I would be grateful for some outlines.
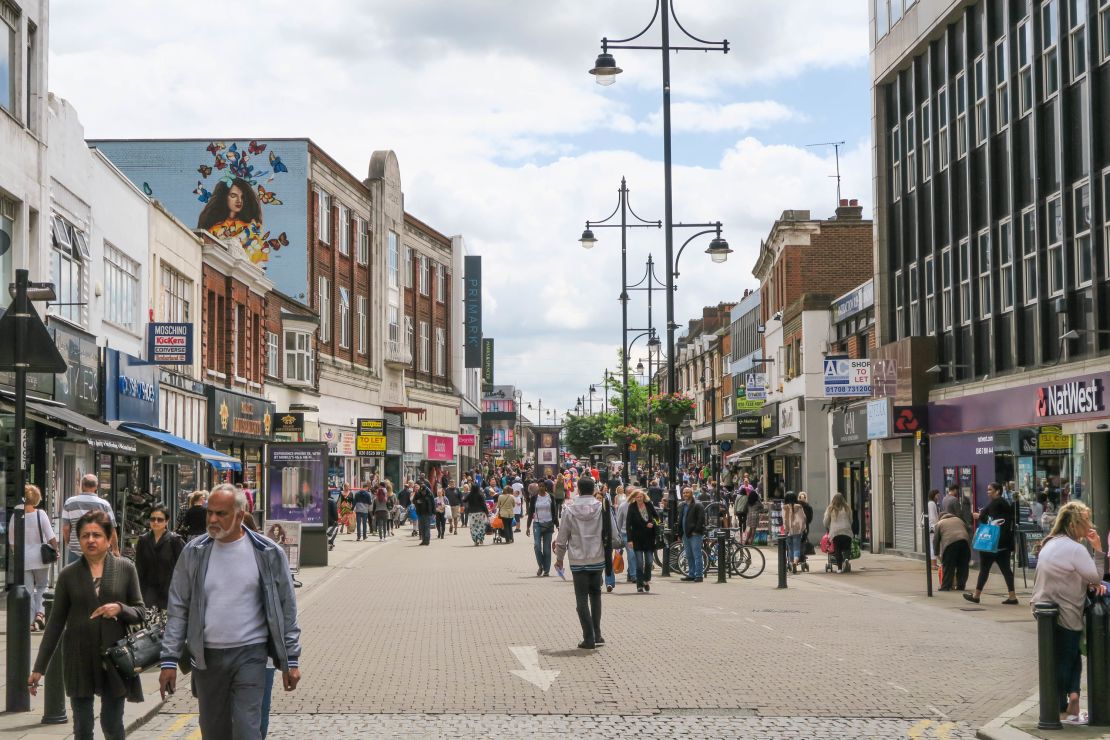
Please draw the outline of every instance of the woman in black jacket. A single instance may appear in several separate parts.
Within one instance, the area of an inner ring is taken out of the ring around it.
[[[95,510],[85,514],[75,524],[83,555],[61,571],[56,582],[54,605],[28,683],[31,695],[35,693],[60,640],[64,648],[63,676],[66,695],[70,698],[74,721],[74,735],[78,738],[94,738],[94,696],[100,696],[100,726],[106,738],[124,739],[123,713],[125,700],[143,702],[142,686],[138,675],[124,679],[112,668],[107,668],[101,656],[104,651],[126,636],[129,626],[142,622],[144,610],[136,569],[128,560],[113,556],[109,551],[112,524],[106,512]]]
[[[159,504],[152,507],[149,513],[150,530],[138,539],[135,555],[135,563],[144,602],[147,607],[155,607],[167,611],[169,586],[178,557],[185,546],[184,540],[178,534],[168,531],[168,513],[165,506]]]
[[[637,592],[650,591],[651,572],[656,539],[656,529],[658,518],[657,511],[642,489],[632,488],[628,498],[626,526],[628,539],[632,546],[636,562],[636,570]]]
[[[988,579],[992,565],[997,564],[1004,578],[1008,591],[1008,597],[1001,602],[1006,605],[1015,605],[1019,603],[1016,596],[1014,578],[1011,563],[1013,544],[1013,510],[1011,504],[1003,498],[1000,484],[992,482],[986,487],[990,502],[979,511],[978,523],[982,525],[995,521],[1000,525],[1000,531],[997,552],[992,553],[979,550],[980,565],[977,583],[973,594],[964,593],[963,597],[970,602],[979,603],[982,591]]]
[[[480,545],[484,543],[488,518],[488,512],[481,488],[476,484],[472,484],[466,495],[465,502],[470,532],[474,545]]]
[[[188,498],[188,507],[183,514],[178,526],[177,532],[187,541],[196,536],[205,534],[207,530],[206,515],[206,508],[207,490],[198,490],[190,494]]]

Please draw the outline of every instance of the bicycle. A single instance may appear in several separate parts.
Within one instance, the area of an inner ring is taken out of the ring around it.
[[[738,530],[726,529],[726,566],[730,574],[747,579],[754,579],[763,573],[766,567],[766,557],[760,549],[746,545],[737,540],[732,533]],[[702,559],[702,572],[707,573],[717,568],[717,528],[712,528],[703,539],[701,555]],[[666,549],[671,559],[671,567],[684,575],[689,573],[689,562],[682,542],[674,542]],[[656,557],[658,563],[658,553]]]

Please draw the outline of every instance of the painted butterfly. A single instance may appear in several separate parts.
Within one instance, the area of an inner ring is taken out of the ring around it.
[[[213,141],[207,146],[207,151],[215,155],[225,148],[224,142],[219,142]]]
[[[214,165],[217,170],[223,170],[227,166],[227,162],[225,160],[222,155],[216,154]]]
[[[248,150],[250,154],[255,155],[261,154],[266,148],[267,144],[258,144],[258,141],[252,140],[248,146]]]
[[[269,250],[276,251],[283,246],[288,246],[289,242],[286,233],[282,232],[277,238],[266,241],[265,245]]]
[[[209,177],[213,171],[211,166],[203,165],[198,167],[198,171],[204,179]]]
[[[148,183],[144,181],[142,185],[143,192],[149,197],[153,195],[152,189]]]
[[[269,153],[269,161],[273,169],[274,173],[288,172],[288,169],[281,160],[281,158],[272,151]]]
[[[197,186],[192,192],[198,196],[198,201],[202,203],[207,203],[211,196],[210,192],[204,187],[202,182],[198,180]]]
[[[282,205],[282,201],[276,197],[275,193],[266,190],[262,185],[258,185],[257,190],[260,201],[264,204]]]

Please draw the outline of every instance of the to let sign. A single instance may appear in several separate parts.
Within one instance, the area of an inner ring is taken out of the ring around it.
[[[387,441],[385,419],[371,419],[359,418],[357,422],[357,435],[355,439],[355,455],[361,457],[372,457],[384,455],[387,449]]]
[[[871,396],[871,370],[870,359],[851,359],[844,357],[828,357],[823,362],[825,396]]]
[[[192,347],[193,327],[192,323],[175,323],[155,322],[148,325],[148,346],[147,361],[153,364],[168,365],[187,365],[192,364]]]

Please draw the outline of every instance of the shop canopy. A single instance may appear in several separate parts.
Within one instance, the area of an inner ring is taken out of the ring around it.
[[[138,450],[137,441],[134,437],[52,401],[44,399],[27,398],[26,406],[28,415],[45,423],[65,430],[85,439],[89,445],[99,451],[121,454],[135,454]],[[10,393],[4,392],[0,396],[5,406],[14,406],[14,398]]]
[[[790,443],[798,441],[798,438],[792,435],[780,435],[767,440],[729,456],[725,459],[727,464],[749,460],[758,455],[766,454]]]
[[[138,424],[122,424],[121,428],[174,449],[184,454],[200,458],[217,470],[241,470],[242,465],[239,459],[220,452],[161,430]]]

